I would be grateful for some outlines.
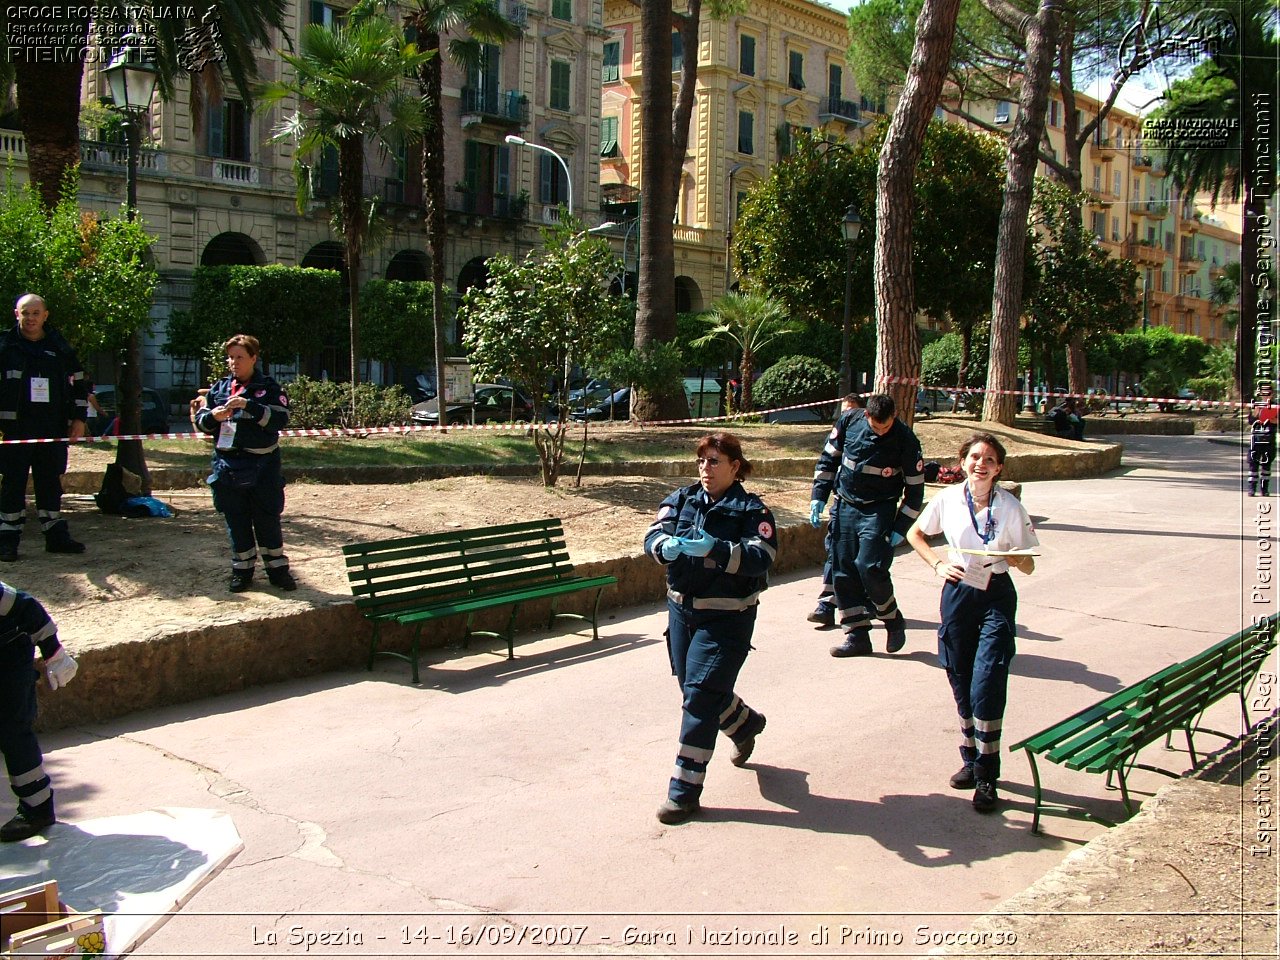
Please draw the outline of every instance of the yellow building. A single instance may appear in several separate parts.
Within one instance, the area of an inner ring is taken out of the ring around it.
[[[847,15],[809,0],[750,0],[745,13],[722,21],[710,20],[705,5],[699,34],[697,95],[680,185],[675,222],[676,294],[678,311],[702,310],[732,287],[736,279],[731,262],[732,225],[743,197],[787,151],[795,130],[816,130],[853,139],[873,106],[859,99],[846,61]],[[637,209],[642,181],[640,103],[646,66],[641,46],[639,6],[625,0],[606,0],[603,14],[606,30],[601,108],[601,193],[607,218],[618,223],[631,290],[638,258]],[[691,53],[681,49],[679,34],[673,34],[672,84],[678,83],[680,58]]]
[[[1209,211],[1207,198],[1183,197],[1164,169],[1160,149],[1143,142],[1141,117],[1114,107],[1084,147],[1081,158],[1082,189],[1091,197],[1083,217],[1108,254],[1129,258],[1139,269],[1144,315],[1149,326],[1167,326],[1176,333],[1197,335],[1214,345],[1231,342],[1234,336],[1222,319],[1228,308],[1210,303],[1213,281],[1221,276],[1227,263],[1240,261],[1241,232],[1230,225],[1231,209]],[[1017,105],[1006,101],[962,104],[963,110],[999,130],[1011,130],[1017,114]],[[1056,159],[1064,156],[1064,103],[1056,90],[1048,103],[1045,132]],[[1101,102],[1080,92],[1075,95],[1081,129],[1095,118]],[[1049,165],[1041,162],[1039,174],[1057,176]]]
[[[600,169],[598,130],[601,49],[605,34],[600,0],[497,0],[504,16],[521,30],[518,38],[500,47],[487,47],[483,67],[467,73],[446,59],[443,88],[446,201],[449,240],[445,284],[459,292],[486,279],[485,260],[499,251],[519,256],[540,243],[539,227],[555,220],[572,192],[576,214],[593,224],[598,216]],[[163,388],[194,385],[194,363],[174,360],[160,352],[168,316],[190,305],[193,269],[200,265],[274,263],[344,269],[341,238],[331,228],[327,200],[337,195],[337,169],[332,157],[318,158],[312,176],[314,203],[299,215],[291,146],[269,142],[271,131],[294,104],[250,110],[228,81],[225,92],[205,92],[193,110],[190,80],[183,76],[171,101],[155,99],[148,114],[138,185],[139,212],[156,241],[152,249],[162,279],[151,311],[155,330],[144,347],[144,386]],[[430,260],[422,219],[421,149],[387,157],[371,142],[366,149],[365,195],[379,198],[392,227],[386,244],[365,254],[362,279],[429,280]],[[97,130],[83,130],[80,205],[90,210],[117,210],[124,199],[125,150],[122,141],[104,142]],[[294,39],[307,24],[339,21],[355,0],[294,0],[286,31]],[[26,179],[26,146],[13,116],[0,128],[0,160],[12,161],[18,179]],[[273,51],[258,51],[259,72],[263,80],[278,79],[286,67],[276,52],[289,46],[277,31]],[[83,101],[96,102],[109,95],[97,61],[89,61],[84,74]],[[552,149],[569,167],[569,181],[552,155],[505,141],[510,134]],[[343,350],[321,359],[330,373],[343,369]],[[288,378],[289,366],[273,363],[273,372]],[[372,363],[364,375],[378,378],[382,371]]]

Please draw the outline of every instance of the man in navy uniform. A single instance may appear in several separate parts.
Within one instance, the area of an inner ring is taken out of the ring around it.
[[[871,654],[870,629],[873,617],[886,622],[888,652],[895,653],[905,645],[905,620],[895,601],[889,569],[895,549],[921,511],[924,491],[923,462],[920,445],[913,431],[897,418],[893,398],[881,393],[868,398],[865,411],[849,411],[837,421],[818,459],[811,496],[810,522],[818,528],[823,508],[833,491],[836,499],[831,511],[832,575],[837,621],[846,634],[843,642],[829,650],[834,658]]]
[[[72,539],[61,513],[62,477],[68,466],[68,438],[77,439],[85,436],[88,405],[87,384],[81,364],[67,341],[47,324],[48,311],[42,297],[28,292],[16,302],[16,325],[0,337],[0,430],[5,440],[42,439],[53,442],[0,444],[0,561],[11,562],[18,560],[18,547],[23,527],[28,473],[32,476],[37,512],[49,553],[83,554],[86,546]]]
[[[818,625],[819,629],[835,627],[835,600],[832,586],[833,564],[831,523],[829,521],[824,540],[824,548],[826,555],[823,570],[823,581],[815,610],[808,615],[807,621]],[[840,415],[856,410],[861,411],[864,406],[864,400],[859,394],[851,393],[842,398]]]

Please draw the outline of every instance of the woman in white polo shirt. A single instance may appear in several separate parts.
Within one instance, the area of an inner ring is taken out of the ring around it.
[[[996,556],[962,552],[970,549],[995,554],[1034,548],[1039,543],[1029,517],[1018,498],[995,485],[1007,454],[999,439],[989,434],[977,433],[960,447],[960,461],[966,477],[966,483],[949,487],[928,502],[905,539],[945,582],[942,589],[938,655],[947,672],[961,722],[963,766],[949,781],[957,789],[974,788],[973,807],[980,812],[992,812],[997,805],[996,785],[1000,769],[1000,739],[1010,664],[1015,651],[1016,592],[1008,571],[1011,566],[1029,575],[1034,569],[1033,556]],[[943,555],[932,550],[926,537],[944,535],[948,549]]]

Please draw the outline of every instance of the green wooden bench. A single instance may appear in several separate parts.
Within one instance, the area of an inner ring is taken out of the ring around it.
[[[551,519],[346,545],[343,549],[349,582],[358,610],[373,623],[368,669],[378,655],[397,657],[412,664],[412,683],[419,683],[418,657],[423,626],[445,616],[467,615],[465,642],[474,635],[506,640],[509,660],[514,658],[514,631],[517,615],[523,602],[552,598],[549,626],[560,616],[592,621],[593,639],[598,639],[598,609],[602,589],[617,582],[614,576],[577,577],[567,554],[561,520]],[[383,625],[388,622],[414,627],[410,654],[378,649]],[[556,611],[557,598],[568,593],[596,589],[596,597],[591,616]],[[512,607],[505,632],[472,630],[473,615],[484,609],[508,606]]]
[[[1119,691],[1032,736],[1009,746],[1010,751],[1024,750],[1031,766],[1034,788],[1033,832],[1039,832],[1040,813],[1044,805],[1036,755],[1071,769],[1106,774],[1108,786],[1117,777],[1126,811],[1133,813],[1125,776],[1130,769],[1143,769],[1178,778],[1179,773],[1137,761],[1139,750],[1162,739],[1169,748],[1173,734],[1184,733],[1193,769],[1199,764],[1193,735],[1200,731],[1233,740],[1235,736],[1199,726],[1201,717],[1210,706],[1232,693],[1239,697],[1246,733],[1252,729],[1247,708],[1247,692],[1274,646],[1280,615],[1273,614],[1257,627],[1251,627],[1186,660],[1167,667]]]

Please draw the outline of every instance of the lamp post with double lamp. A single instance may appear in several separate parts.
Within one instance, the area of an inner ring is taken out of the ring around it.
[[[138,205],[137,192],[138,168],[143,126],[149,111],[157,80],[156,66],[144,58],[141,37],[133,32],[122,37],[122,46],[103,73],[107,81],[114,106],[123,118],[126,137],[126,207],[129,220],[136,219]],[[141,346],[137,330],[129,334],[117,379],[116,392],[120,434],[137,434],[141,428]],[[149,478],[140,440],[119,441],[116,463],[141,477],[143,494],[150,494]]]
[[[565,173],[567,189],[567,212],[571,217],[574,211],[573,202],[573,191],[572,180],[568,165],[564,157],[550,148],[527,140],[514,134],[510,134],[505,137],[505,143],[517,146],[524,146],[547,153],[558,161]]]
[[[842,397],[852,391],[852,378],[850,348],[851,309],[852,291],[852,271],[854,246],[861,232],[862,223],[854,205],[849,205],[842,222],[842,228],[846,252],[846,279],[842,336],[840,379],[840,393]]]

